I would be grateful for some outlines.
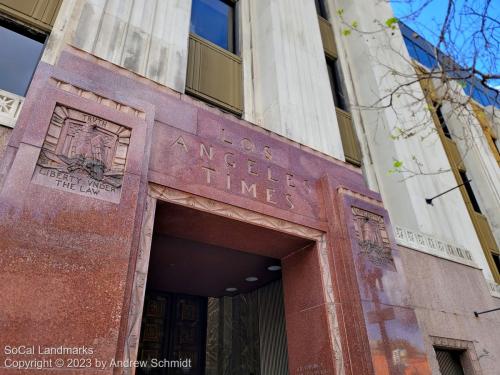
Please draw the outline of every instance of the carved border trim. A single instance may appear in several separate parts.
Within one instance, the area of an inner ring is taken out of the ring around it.
[[[327,314],[331,340],[333,347],[335,359],[335,368],[336,366],[335,374],[341,375],[345,375],[345,369],[343,360],[339,320],[335,308],[335,301],[333,287],[332,276],[330,270],[330,265],[328,257],[328,244],[326,238],[326,234],[322,234],[320,238],[316,241],[320,257],[319,260],[322,277],[322,281],[327,310]]]
[[[400,245],[406,247],[449,260],[476,268],[479,268],[475,262],[470,251],[464,248],[445,242],[423,233],[399,226],[394,225],[394,230],[396,241]]]
[[[156,207],[156,199],[148,196],[146,200],[145,211],[144,211],[138,251],[137,257],[130,303],[128,321],[123,358],[124,360],[135,361],[138,356],[139,343],[146,286],[149,265],[151,245],[153,234],[154,223]],[[123,367],[121,374],[126,375],[131,375],[135,374],[135,367]]]
[[[318,230],[289,222],[284,220],[264,215],[245,209],[215,201],[204,197],[198,196],[152,183],[150,183],[149,195],[154,198],[212,213],[218,215],[264,227],[287,233],[293,235],[317,241],[321,240],[323,233]]]
[[[16,123],[24,101],[24,97],[0,89],[0,124],[7,127],[14,128]]]
[[[337,190],[339,194],[344,194],[361,200],[366,202],[383,208],[384,207],[382,201],[380,201],[371,197],[362,194],[343,187],[341,187]]]
[[[395,225],[394,230],[396,241],[399,245],[455,262],[479,269],[480,268],[473,259],[470,251],[464,248],[439,240],[434,237],[426,235],[426,234]],[[500,285],[493,281],[486,279],[488,289],[492,297],[500,298]]]
[[[493,297],[500,298],[500,285],[495,282],[490,280],[486,280],[490,293]]]
[[[142,119],[145,119],[145,114],[143,111],[136,109],[124,104],[99,95],[94,92],[80,88],[72,84],[53,78],[49,81],[58,88],[62,90],[79,96],[86,99],[91,100],[98,103],[106,106],[123,113],[130,114]]]

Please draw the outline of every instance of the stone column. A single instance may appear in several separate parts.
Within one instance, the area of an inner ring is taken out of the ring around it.
[[[344,161],[343,150],[325,60],[314,1],[294,0],[271,0],[269,1],[243,1],[241,5],[242,56],[244,57],[245,111],[249,120],[288,138]]]

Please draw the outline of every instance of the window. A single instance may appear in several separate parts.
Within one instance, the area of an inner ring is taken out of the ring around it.
[[[479,206],[471,185],[470,184],[469,180],[465,171],[460,170],[459,172],[461,177],[468,196],[473,208],[477,213],[481,213]]]
[[[494,149],[495,150],[497,155],[500,154],[500,152],[498,146],[498,140],[495,136],[491,135],[492,145],[493,143]]]
[[[315,0],[316,11],[317,11],[318,16],[319,16],[323,18],[328,19],[328,17],[324,0]]]
[[[437,62],[435,57],[431,54],[418,45],[409,38],[405,36],[403,38],[409,53],[412,58],[428,68],[433,69],[437,67]]]
[[[498,272],[500,273],[500,255],[495,253],[491,253]]]
[[[327,67],[329,76],[330,83],[333,95],[334,101],[335,106],[345,111],[349,111],[347,97],[345,87],[343,81],[339,63],[337,59],[334,60],[329,58],[326,58]]]
[[[416,60],[417,58],[417,53],[415,49],[415,45],[414,44],[408,37],[404,36],[403,38],[408,51],[410,56],[411,57]]]
[[[471,97],[473,98],[482,105],[485,106],[487,106],[491,104],[486,94],[480,89],[482,88],[474,87],[473,88]]]
[[[442,113],[441,106],[442,105],[435,103],[437,102],[433,102],[433,106],[434,106],[437,118],[438,118],[439,124],[441,127],[445,136],[451,139],[451,134],[448,127],[447,126]]]
[[[483,106],[486,107],[490,105],[494,105],[499,102],[496,94],[497,93],[486,87],[476,80],[469,79],[465,81],[464,93],[472,98]]]
[[[234,53],[236,52],[235,43],[234,30],[235,28],[234,5],[233,1],[211,0],[193,0],[192,7],[190,30],[193,33],[217,45],[222,48]]]
[[[439,366],[440,371],[442,375],[464,375],[464,371],[461,362],[461,358],[464,351],[456,350],[452,350],[439,348],[435,348],[436,356]]]
[[[13,23],[0,20],[0,46],[1,50],[0,57],[0,89],[22,96],[25,96],[44,47],[45,35],[33,32],[28,29]]]

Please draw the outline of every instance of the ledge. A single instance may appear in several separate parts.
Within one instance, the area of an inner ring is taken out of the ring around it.
[[[445,242],[420,232],[418,232],[402,227],[396,225],[394,226],[396,241],[399,245],[406,247],[432,255],[479,269],[478,265],[475,263],[469,250],[463,248],[447,242]]]

